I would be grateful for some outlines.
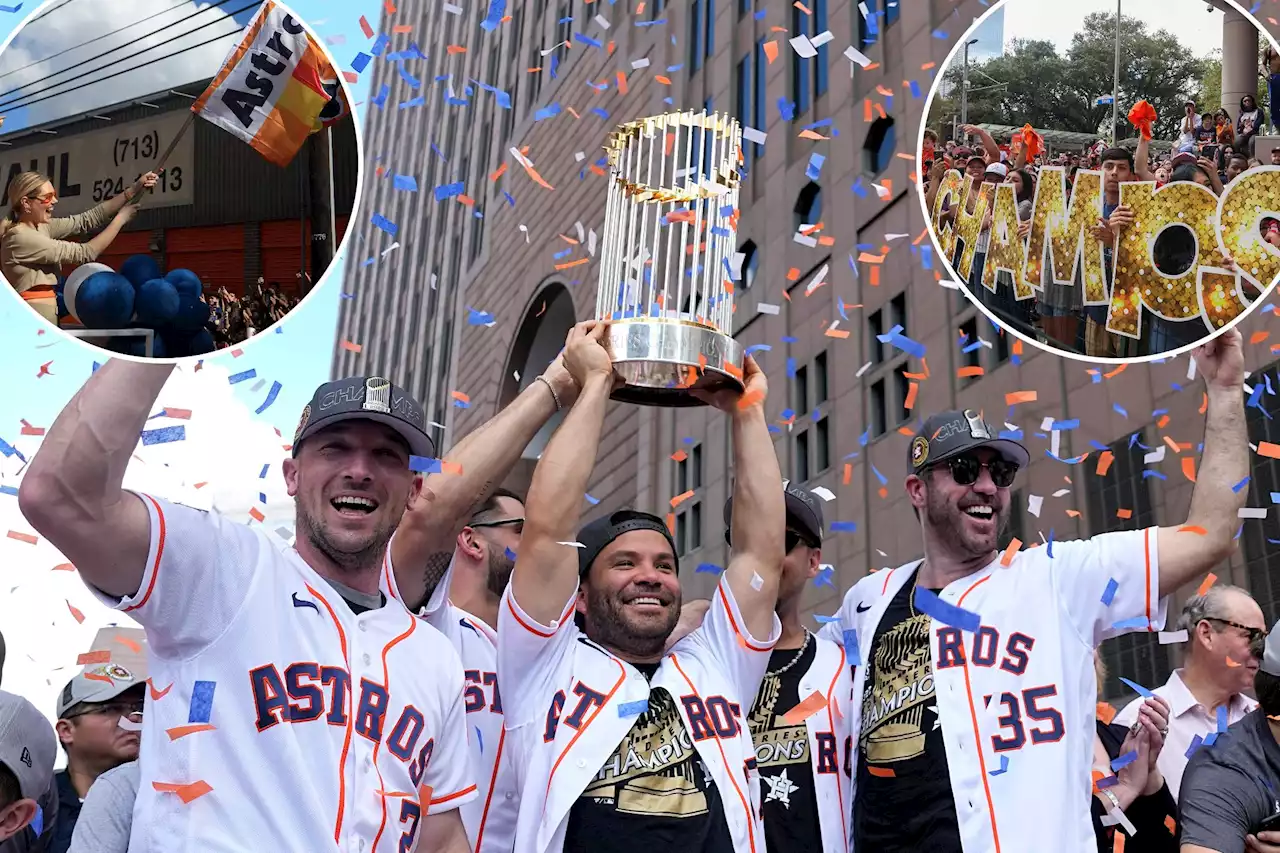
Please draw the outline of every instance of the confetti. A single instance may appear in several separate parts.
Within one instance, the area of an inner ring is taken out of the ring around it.
[[[827,699],[819,691],[813,691],[803,700],[783,715],[784,721],[790,726],[795,726],[827,707]]]
[[[209,793],[214,789],[206,782],[201,780],[195,782],[183,784],[179,783],[152,782],[153,789],[161,793],[175,793],[185,805]]]
[[[936,594],[926,588],[917,586],[915,592],[917,609],[935,620],[968,632],[975,632],[979,629],[981,624],[979,615],[944,601]]]
[[[647,711],[649,706],[648,698],[626,703],[622,703],[618,705],[618,714],[619,718],[627,718],[640,715]]]
[[[1146,688],[1124,677],[1120,677],[1120,681],[1144,698],[1152,698],[1155,694]]]

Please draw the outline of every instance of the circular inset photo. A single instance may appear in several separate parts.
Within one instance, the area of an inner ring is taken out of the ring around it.
[[[6,181],[0,217],[0,286],[54,327],[113,354],[160,359],[191,357],[238,345],[282,320],[315,287],[334,260],[359,194],[359,141],[342,75],[320,41],[295,14],[279,2],[88,4],[55,0],[35,12],[0,51],[0,164]]]
[[[1095,0],[1047,5],[1039,0],[1005,0],[979,18],[945,61],[929,94],[920,142],[921,201],[935,249],[969,298],[1000,326],[1048,351],[1096,362],[1144,361],[1184,352],[1236,323],[1261,301],[1280,275],[1280,49],[1235,0]]]

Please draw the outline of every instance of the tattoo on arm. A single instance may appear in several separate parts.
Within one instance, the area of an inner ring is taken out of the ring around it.
[[[422,601],[419,603],[419,607],[425,605],[431,597],[446,573],[450,564],[452,556],[452,552],[443,551],[430,555],[424,563],[424,588]]]

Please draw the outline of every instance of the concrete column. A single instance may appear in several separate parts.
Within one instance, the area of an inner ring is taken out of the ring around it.
[[[1239,100],[1246,94],[1256,94],[1259,36],[1256,26],[1237,10],[1227,6],[1224,10],[1223,28],[1222,90],[1222,106],[1226,108],[1233,121],[1239,116]],[[1199,112],[1216,109],[1218,105],[1198,105]]]

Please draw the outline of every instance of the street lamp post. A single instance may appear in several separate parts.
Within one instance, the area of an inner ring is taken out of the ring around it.
[[[969,73],[969,46],[976,44],[980,40],[975,38],[968,41],[964,44],[964,59],[961,102],[961,124],[968,124],[967,108],[968,104]]]
[[[1115,35],[1113,94],[1113,116],[1111,126],[1111,138],[1112,148],[1116,145],[1118,130],[1118,91],[1120,68],[1121,7],[1123,0],[1117,0],[1117,18]]]

